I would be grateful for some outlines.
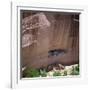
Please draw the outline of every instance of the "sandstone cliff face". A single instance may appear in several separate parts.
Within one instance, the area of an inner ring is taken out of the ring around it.
[[[21,38],[22,42],[21,49],[21,58],[22,58],[21,62],[23,66],[37,68],[45,67],[50,64],[58,62],[64,65],[69,65],[77,63],[79,63],[79,22],[75,22],[74,19],[78,19],[76,18],[80,16],[78,15],[77,14],[75,18],[74,16],[76,15],[70,14],[57,13],[43,12],[37,12],[33,14],[29,14],[27,17],[21,18],[21,33],[22,37]],[[49,57],[48,57],[50,49],[51,50],[55,50],[58,49],[67,51],[63,54],[62,55],[60,51],[58,55],[53,55]]]
[[[37,39],[36,37],[34,40],[35,34],[33,34],[35,31],[38,32],[38,28],[39,29],[43,29],[41,30],[45,29],[50,26],[50,23],[47,19],[44,13],[37,13],[39,14],[32,15],[23,19],[22,22],[22,47],[26,47],[31,45],[32,44],[37,42],[36,38]],[[40,33],[36,33],[38,34]]]

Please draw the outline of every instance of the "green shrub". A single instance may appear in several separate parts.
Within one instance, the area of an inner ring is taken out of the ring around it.
[[[59,72],[55,72],[54,71],[53,76],[61,76],[61,73]]]
[[[79,65],[75,66],[76,67],[72,66],[72,71],[71,75],[79,75]]]
[[[36,69],[28,68],[24,70],[23,73],[23,77],[39,77],[40,75],[39,71]]]
[[[79,63],[75,68],[75,70],[79,72]]]
[[[40,69],[40,74],[42,77],[46,77],[47,75],[47,73],[45,69],[43,70]]]
[[[67,76],[67,71],[65,69],[64,74],[63,76]]]

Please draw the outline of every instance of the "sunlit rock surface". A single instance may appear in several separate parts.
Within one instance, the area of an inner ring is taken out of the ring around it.
[[[46,30],[44,29],[50,26],[50,22],[49,22],[44,13],[37,13],[39,14],[32,15],[23,19],[22,22],[22,47],[26,47],[33,44],[35,41],[36,40],[32,37],[34,37],[32,32],[35,30],[39,30],[38,29]],[[27,35],[27,33],[28,33],[28,34]]]

